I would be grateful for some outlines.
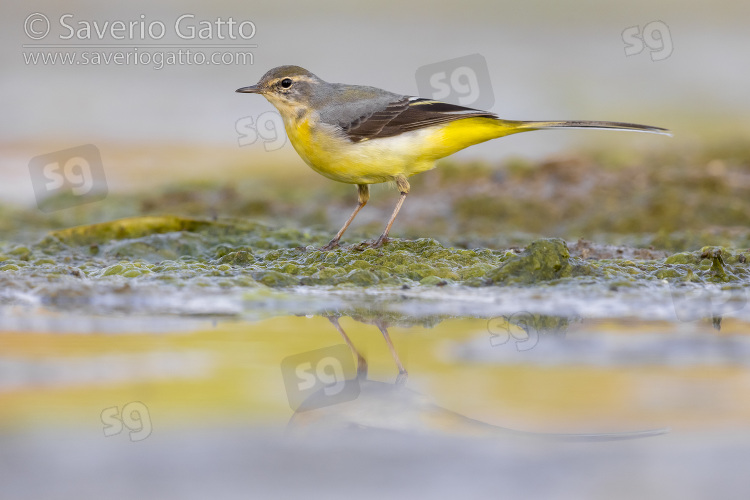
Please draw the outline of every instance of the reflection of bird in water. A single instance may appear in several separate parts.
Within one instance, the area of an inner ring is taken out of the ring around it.
[[[571,434],[556,434],[519,431],[496,426],[473,419],[436,405],[427,397],[404,387],[408,377],[388,334],[387,325],[379,320],[373,322],[381,331],[399,371],[395,384],[374,381],[367,378],[368,367],[365,359],[357,350],[335,317],[328,317],[357,359],[357,381],[359,385],[359,396],[353,400],[331,404],[324,390],[314,393],[301,404],[288,423],[287,432],[294,435],[305,435],[309,433],[352,431],[385,431],[415,434],[430,434],[441,433],[488,437],[510,436],[531,437],[562,441],[608,441],[655,436],[666,433],[669,429],[658,429],[628,432]]]

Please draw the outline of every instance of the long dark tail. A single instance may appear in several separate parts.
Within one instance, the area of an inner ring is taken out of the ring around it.
[[[629,123],[602,121],[521,121],[514,122],[519,130],[532,130],[562,128],[592,129],[615,130],[624,130],[659,134],[671,136],[671,132],[666,129],[658,127]]]

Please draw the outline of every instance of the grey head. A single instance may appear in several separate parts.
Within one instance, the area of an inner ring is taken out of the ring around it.
[[[298,66],[286,65],[271,69],[263,75],[257,84],[237,89],[236,92],[245,93],[255,93],[263,95],[275,105],[284,103],[288,105],[297,104],[308,104],[311,95],[315,94],[315,87],[328,85],[314,74]]]
[[[302,67],[290,65],[273,68],[263,75],[257,84],[237,89],[236,92],[261,94],[273,104],[283,116],[300,116],[311,111],[317,113],[321,122],[339,126],[346,128],[367,118],[373,114],[384,109],[391,103],[403,100],[405,96],[372,87],[326,82]]]

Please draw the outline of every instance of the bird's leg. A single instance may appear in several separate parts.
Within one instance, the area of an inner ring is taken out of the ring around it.
[[[410,190],[410,186],[405,176],[400,174],[395,178],[400,193],[400,197],[388,222],[383,232],[376,242],[372,246],[378,248],[387,242],[389,233],[392,225],[401,208],[404,201]]]
[[[328,319],[333,325],[343,338],[346,343],[357,358],[357,374],[358,378],[367,378],[368,367],[367,362],[363,356],[359,353],[343,329],[340,325],[337,317],[327,316]]]
[[[399,375],[397,376],[396,383],[402,385],[407,381],[408,373],[402,364],[395,349],[388,333],[387,329],[382,322],[378,321],[376,324],[383,336],[399,371]]]
[[[365,206],[369,199],[369,185],[365,184],[357,184],[358,192],[358,205],[332,240],[326,245],[320,249],[326,251],[337,247],[340,240],[346,230],[360,210]]]

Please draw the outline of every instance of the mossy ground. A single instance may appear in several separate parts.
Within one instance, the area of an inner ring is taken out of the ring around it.
[[[361,287],[445,286],[451,284],[468,286],[549,285],[577,279],[636,284],[657,280],[715,283],[750,283],[749,252],[716,247],[707,247],[697,251],[677,253],[661,259],[604,259],[586,258],[590,251],[573,255],[562,239],[538,239],[521,249],[492,250],[484,248],[466,249],[445,246],[433,239],[393,240],[380,249],[352,244],[328,252],[318,249],[328,239],[324,233],[274,228],[262,224],[239,220],[212,221],[172,216],[146,216],[55,231],[34,245],[5,244],[0,257],[0,268],[6,280],[24,276],[54,280],[62,276],[73,276],[95,280],[105,280],[111,276],[176,283],[181,280],[198,279],[221,286],[266,286],[271,287],[351,285]]]

